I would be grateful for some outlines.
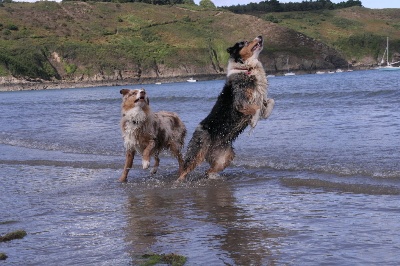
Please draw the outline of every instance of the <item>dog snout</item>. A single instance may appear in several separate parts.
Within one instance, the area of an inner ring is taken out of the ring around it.
[[[146,94],[147,93],[143,90],[141,91],[140,92],[140,98],[143,99],[145,98]]]

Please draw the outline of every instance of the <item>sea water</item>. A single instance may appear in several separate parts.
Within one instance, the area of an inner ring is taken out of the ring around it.
[[[203,164],[188,176],[189,181],[178,186],[173,182],[177,177],[177,162],[167,153],[162,155],[158,174],[152,175],[141,167],[141,157],[137,156],[126,184],[117,183],[124,164],[124,153],[120,125],[121,87],[104,87],[56,90],[0,92],[0,236],[19,228],[29,233],[25,238],[0,244],[0,251],[9,255],[4,265],[140,265],[143,261],[142,255],[150,253],[175,253],[187,257],[187,265],[400,265],[400,72],[359,71],[330,74],[269,78],[269,97],[275,99],[275,107],[270,118],[259,122],[255,130],[246,129],[234,144],[236,156],[232,164],[222,172],[219,180],[203,179],[208,164]],[[129,88],[146,88],[153,111],[165,110],[177,112],[188,129],[187,144],[196,126],[210,111],[223,85],[223,80],[199,82],[125,86]]]

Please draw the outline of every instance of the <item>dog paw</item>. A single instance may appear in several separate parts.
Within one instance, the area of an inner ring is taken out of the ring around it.
[[[150,161],[144,160],[142,160],[142,163],[143,169],[148,169],[150,165]]]
[[[178,179],[174,181],[174,184],[177,184],[175,185],[183,183],[186,181],[186,175],[180,175]]]
[[[208,173],[207,175],[208,179],[217,180],[217,179],[221,179],[221,176],[217,173]]]
[[[258,109],[254,115],[252,117],[250,122],[250,126],[253,128],[255,128],[260,118],[260,110]]]
[[[274,100],[269,98],[270,99],[264,100],[263,104],[264,106],[262,111],[261,116],[263,119],[267,119],[271,114],[274,107],[275,102]]]
[[[126,183],[127,181],[127,177],[126,176],[122,176],[117,180],[122,183]]]
[[[158,168],[159,167],[153,167],[150,172],[151,174],[155,174],[157,172]]]

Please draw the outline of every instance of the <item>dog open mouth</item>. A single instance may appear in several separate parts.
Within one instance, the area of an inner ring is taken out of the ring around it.
[[[145,97],[144,96],[140,96],[139,98],[134,101],[134,103],[136,103],[140,101],[145,101]]]
[[[256,51],[255,50],[262,47],[263,45],[263,40],[262,36],[259,36],[258,38],[259,40],[257,44],[252,48],[252,51]]]

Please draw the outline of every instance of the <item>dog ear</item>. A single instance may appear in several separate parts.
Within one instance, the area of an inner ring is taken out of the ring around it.
[[[234,47],[229,47],[228,49],[227,47],[227,52],[230,54],[232,54],[234,50]]]
[[[233,54],[237,53],[245,46],[246,46],[247,41],[243,41],[236,43],[234,46],[227,48],[227,52],[232,55]]]
[[[146,97],[147,104],[149,105],[150,103],[150,101],[148,97]]]
[[[131,90],[127,89],[121,89],[120,92],[120,94],[124,95],[124,96]]]

